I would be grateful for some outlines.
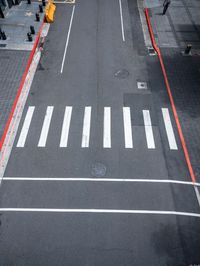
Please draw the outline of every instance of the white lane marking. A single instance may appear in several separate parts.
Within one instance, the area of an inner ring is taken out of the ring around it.
[[[44,120],[42,129],[40,137],[38,144],[38,147],[45,147],[46,143],[49,130],[50,125],[53,112],[54,107],[52,106],[48,106],[46,112]]]
[[[63,123],[62,128],[60,143],[60,147],[67,147],[68,141],[69,130],[70,126],[72,111],[72,106],[66,106],[65,111]]]
[[[104,126],[103,143],[103,147],[106,148],[111,148],[111,108],[109,107],[104,107]]]
[[[130,107],[123,107],[123,111],[124,127],[125,143],[125,148],[133,148],[132,134],[131,119]]]
[[[86,106],[88,107],[85,107],[84,119],[83,126],[82,139],[82,143],[81,147],[84,148],[89,147],[90,136],[90,132],[91,118],[91,106]]]
[[[194,188],[197,199],[199,205],[200,207],[200,194],[198,188],[199,184],[198,186],[195,182]]]
[[[64,51],[62,63],[61,68],[61,73],[63,73],[63,70],[65,62],[66,53],[68,48],[69,40],[70,35],[71,31],[72,24],[75,10],[75,6],[74,4],[72,11],[70,22],[70,23],[67,36],[66,43]]]
[[[141,210],[123,209],[125,210],[117,209],[63,209],[43,208],[0,208],[0,212],[38,212],[57,213],[95,213],[114,214],[141,214],[160,215],[171,215],[182,216],[195,217],[200,218],[200,213],[187,212],[169,211],[146,210]]]
[[[122,37],[124,43],[125,41],[124,27],[123,18],[122,5],[121,0],[119,0],[120,13],[121,25]]]
[[[149,110],[143,110],[143,117],[144,121],[145,129],[147,144],[148,149],[155,149],[155,144],[154,140],[153,131],[152,127],[150,114]]]
[[[171,150],[178,150],[178,149],[174,133],[170,117],[168,108],[162,108],[162,113],[164,122],[167,135],[168,139],[169,146]]]
[[[34,106],[30,106],[28,109],[23,125],[20,135],[20,136],[17,143],[17,147],[24,147],[28,133],[32,118],[35,108]]]
[[[57,177],[4,177],[3,180],[6,181],[53,181],[76,182],[120,182],[147,183],[156,183],[173,184],[188,185],[200,187],[200,183],[196,183],[187,181],[174,180],[164,179],[133,179],[113,178],[85,178]]]
[[[75,0],[73,1],[55,1],[52,3],[57,4],[75,4]]]

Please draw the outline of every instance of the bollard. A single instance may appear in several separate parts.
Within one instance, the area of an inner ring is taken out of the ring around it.
[[[191,51],[192,45],[190,44],[189,43],[186,47],[185,51],[184,52],[185,55],[189,55]]]
[[[28,41],[31,42],[33,41],[32,36],[30,32],[27,33]]]
[[[7,37],[4,31],[1,31],[1,34],[2,40],[6,40],[7,38]]]
[[[42,5],[45,6],[46,6],[46,4],[45,0],[42,0]]]
[[[40,3],[39,8],[39,12],[42,13],[43,13],[43,7]]]
[[[35,15],[37,23],[38,21],[39,23],[40,19],[39,13],[36,13]]]
[[[34,26],[30,26],[30,31],[33,36],[35,33],[35,31]]]
[[[31,4],[31,0],[27,0],[27,4]]]

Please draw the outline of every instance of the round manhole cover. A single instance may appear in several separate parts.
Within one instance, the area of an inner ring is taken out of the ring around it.
[[[100,163],[96,163],[92,165],[92,169],[91,173],[93,177],[104,177],[106,173],[106,166],[104,164]]]
[[[129,74],[128,70],[124,69],[122,69],[115,72],[115,77],[119,78],[120,79],[124,79],[128,77],[129,75]]]

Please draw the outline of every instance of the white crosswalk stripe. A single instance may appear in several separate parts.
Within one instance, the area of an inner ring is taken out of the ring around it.
[[[95,117],[91,114],[93,110],[92,106],[85,106],[83,114],[75,111],[72,117],[73,106],[67,106],[66,105],[62,123],[62,128],[57,130],[60,135],[60,140],[59,147],[64,148],[69,147],[69,137],[74,132],[78,132],[74,130],[74,120],[81,118],[80,129],[80,140],[77,139],[77,143],[80,143],[80,148],[88,148],[92,145],[90,144],[91,130],[91,126]],[[121,123],[120,135],[125,136],[120,140],[119,138],[117,143],[122,143],[125,149],[134,149],[134,144],[137,140],[137,131],[133,132],[138,126],[132,128],[132,120],[136,119],[131,117],[131,107],[124,107],[121,109],[122,115],[118,122]],[[103,108],[103,121],[101,126],[102,130],[102,138],[103,142],[101,145],[106,149],[110,149],[114,144],[112,146],[112,138],[120,137],[115,130],[112,134],[112,116],[116,113],[108,106]],[[144,146],[146,144],[148,149],[154,149],[156,148],[154,136],[156,128],[153,128],[151,119],[150,110],[141,110],[143,116],[144,130],[142,134],[144,139]],[[54,106],[48,106],[46,111],[41,130],[37,126],[39,138],[38,147],[45,147],[48,139],[50,127],[53,128],[53,122],[51,123],[54,110]],[[168,108],[161,108],[160,117],[161,115],[164,122],[163,126],[167,137],[170,150],[178,150],[170,115]],[[16,147],[24,147],[25,145],[28,134],[31,129],[31,121],[35,110],[35,106],[30,106],[27,111],[22,127]],[[36,123],[35,119],[33,123]],[[113,126],[115,129],[115,124]]]
[[[155,149],[155,144],[153,132],[151,121],[150,113],[149,110],[143,110],[143,116],[145,129],[146,137],[147,145],[148,149]]]
[[[104,107],[104,124],[103,141],[103,147],[106,148],[111,148],[111,108],[109,107]]]
[[[171,150],[176,150],[178,149],[174,133],[170,117],[169,112],[170,111],[166,108],[162,108],[162,113],[164,122],[167,135],[169,146]]]
[[[28,133],[32,118],[35,108],[34,106],[30,106],[28,109],[24,122],[23,126],[22,127],[21,133],[17,143],[17,147],[24,147]]]
[[[52,106],[48,106],[46,111],[45,118],[44,120],[42,129],[40,137],[38,144],[38,147],[45,147],[46,145],[47,138],[49,130],[50,125],[53,112],[54,107]]]
[[[123,107],[123,112],[124,128],[125,144],[125,148],[133,148],[132,134],[131,119],[130,107]]]
[[[85,148],[89,147],[90,133],[91,116],[91,107],[90,106],[86,107],[85,108],[84,118],[83,125],[82,142],[81,148]]]
[[[72,111],[72,107],[70,106],[66,106],[65,111],[63,123],[62,128],[60,143],[60,147],[67,147],[68,143],[69,130],[70,126]]]

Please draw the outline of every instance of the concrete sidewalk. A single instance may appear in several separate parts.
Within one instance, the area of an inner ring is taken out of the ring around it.
[[[161,15],[162,11],[162,5],[150,8],[151,21],[157,44],[160,48],[163,58],[169,82],[181,125],[193,168],[198,182],[200,182],[200,169],[199,165],[200,151],[200,91],[199,87],[200,83],[200,77],[199,73],[200,67],[200,16],[200,1],[196,0],[173,0],[165,16]],[[182,54],[187,44],[192,44],[192,51],[189,57]],[[164,1],[160,1],[161,4]]]
[[[5,31],[7,38],[6,40],[0,40],[0,78],[1,82],[0,91],[0,140],[3,133],[14,101],[18,91],[22,77],[26,67],[31,51],[33,48],[36,37],[39,31],[43,21],[44,13],[40,15],[40,22],[35,22],[35,14],[38,10],[38,3],[33,3],[30,5],[23,1],[21,4],[12,8],[4,19],[0,19],[0,26],[3,31]],[[35,35],[33,35],[33,41],[28,43],[27,38],[27,32],[30,31],[30,25],[33,25],[35,29]]]
[[[7,39],[5,40],[0,40],[0,49],[19,50],[24,50],[31,51],[33,47],[34,41],[36,37],[37,33],[39,30],[44,17],[44,13],[39,13],[40,15],[40,20],[38,23],[35,19],[35,13],[39,11],[39,3],[34,2],[31,4],[26,4],[28,3],[24,1],[19,4],[21,5],[13,6],[9,11],[4,19],[0,19],[0,26],[2,30],[6,33]],[[34,26],[36,34],[32,35],[33,39],[34,40],[30,43],[27,39],[27,33],[30,32],[30,26]]]
[[[157,0],[156,3],[159,1],[160,5],[155,4],[153,8],[152,6],[150,9],[151,20],[155,35],[157,43],[159,47],[168,47],[179,48],[184,49],[187,44],[191,44],[194,50],[196,51],[200,50],[200,1],[196,0],[172,0],[170,5],[165,16],[162,15],[163,5],[163,0]]]

